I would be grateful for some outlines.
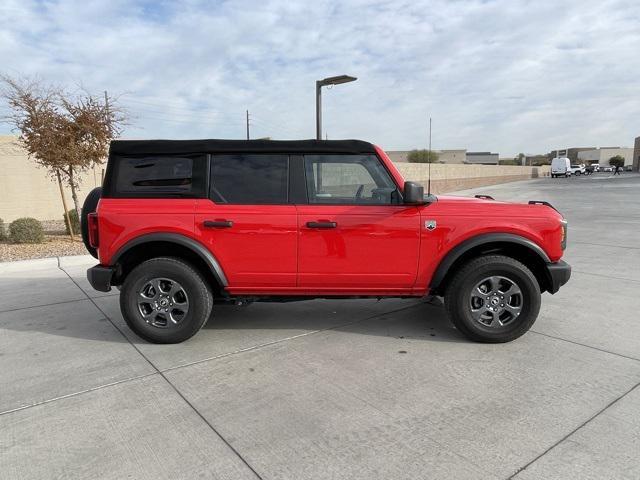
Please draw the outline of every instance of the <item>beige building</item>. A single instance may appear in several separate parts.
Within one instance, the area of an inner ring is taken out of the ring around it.
[[[455,164],[461,164],[466,162],[466,149],[448,149],[446,150],[434,150],[438,155],[438,163]],[[408,162],[408,157],[409,151],[388,151],[386,152],[392,161],[398,163],[404,163]]]
[[[52,180],[45,169],[37,166],[35,162],[28,157],[27,153],[19,144],[15,135],[0,135],[0,217],[6,224],[20,217],[33,217],[39,220],[62,220],[64,211],[57,182]],[[81,187],[79,193],[81,203],[90,190],[101,184],[102,172],[102,167],[97,167],[81,176]],[[66,187],[65,194],[68,208],[73,208],[70,190]]]
[[[465,149],[447,149],[443,150],[434,150],[438,155],[438,163],[451,164],[490,164],[497,165],[499,156],[497,153],[485,152],[469,152]],[[388,151],[386,152],[392,161],[398,163],[407,163],[409,151]]]
[[[465,163],[471,164],[494,165],[499,165],[499,153],[483,152],[466,152],[466,156]]]
[[[634,149],[630,147],[603,147],[595,149],[582,151],[578,152],[577,157],[579,161],[589,164],[596,163],[600,164],[601,166],[605,165],[609,165],[609,159],[618,155],[622,156],[625,160],[625,166],[633,164],[634,153]]]

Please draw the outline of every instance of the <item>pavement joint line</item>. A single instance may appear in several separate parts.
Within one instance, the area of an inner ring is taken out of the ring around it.
[[[640,358],[638,358],[614,352],[597,347],[589,345],[575,341],[560,337],[540,332],[530,329],[529,332],[550,338],[580,346],[591,349],[623,358],[640,362]]]
[[[0,314],[19,311],[23,310],[46,307],[51,306],[62,305],[70,303],[85,302],[88,300],[85,298],[81,298],[79,299],[69,300],[58,302],[49,303],[17,308],[6,310],[0,310]]]
[[[587,242],[586,242],[574,240],[570,242],[572,243],[570,244],[579,244],[597,246],[611,248],[618,248],[625,249],[640,250],[640,247],[634,247],[619,245],[604,244]]]
[[[246,352],[255,350],[285,342],[286,341],[308,336],[352,325],[379,317],[385,315],[401,311],[421,305],[423,303],[418,303],[413,305],[385,312],[358,320],[342,324],[311,331],[296,335],[271,341],[261,344],[236,350],[232,352],[227,352],[222,354],[167,368],[161,371],[162,373],[176,370],[211,361]]]
[[[377,406],[346,388],[334,383],[329,382],[335,388],[368,406],[383,416],[393,421],[403,420],[402,418],[379,408]],[[472,465],[485,474],[492,476],[493,478],[497,478],[487,469],[475,463],[472,459],[468,458],[462,453],[453,448],[449,447],[446,443],[436,439],[427,434],[423,435],[432,442],[445,450],[449,450],[452,455],[460,458]],[[309,373],[314,376],[325,381],[330,381],[330,378],[311,370]],[[422,452],[416,451],[409,446],[414,456],[420,455]],[[411,408],[404,408],[412,414],[418,414]]]
[[[607,278],[612,279],[625,281],[629,282],[640,283],[640,280],[633,279],[622,277],[618,277],[604,274],[588,272],[573,269],[572,272],[575,273],[590,275]]]
[[[122,330],[98,305],[78,284],[60,265],[60,257],[58,257],[58,268],[64,272],[67,276],[84,294],[105,317],[109,322],[139,354],[155,371],[155,374],[159,374],[165,381],[197,416],[203,421],[238,458],[259,480],[263,480],[262,476],[251,466],[248,462],[212,424],[204,416],[183,394],[145,354],[126,336]]]
[[[0,416],[17,412],[39,406],[44,405],[61,400],[70,398],[110,387],[153,376],[159,374],[156,372],[151,372],[151,373],[140,375],[93,387],[83,390],[63,395],[26,405],[0,412]]]
[[[518,475],[551,451],[581,429],[587,425],[596,418],[640,386],[640,382],[638,382],[628,390],[618,397],[610,402],[581,424],[567,434],[544,451],[529,462],[517,470],[512,475],[507,478],[507,480],[514,480]]]

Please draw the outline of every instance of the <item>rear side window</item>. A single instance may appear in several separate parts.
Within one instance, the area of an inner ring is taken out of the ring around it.
[[[153,197],[174,196],[197,197],[204,196],[206,180],[206,157],[202,155],[148,155],[132,157],[117,157],[116,162],[116,167],[114,187],[116,196],[123,197],[131,196],[136,197]]]
[[[239,204],[286,204],[288,200],[288,179],[289,159],[287,155],[229,154],[212,156],[210,187],[210,197],[216,203]]]

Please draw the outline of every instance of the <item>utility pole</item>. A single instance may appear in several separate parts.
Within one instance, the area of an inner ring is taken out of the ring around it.
[[[105,89],[104,93],[105,107],[106,118],[108,122],[109,134],[111,137],[111,124],[110,119],[109,104],[108,93]]]
[[[250,129],[249,116],[249,112],[250,111],[246,110],[246,137],[248,141],[250,138]]]

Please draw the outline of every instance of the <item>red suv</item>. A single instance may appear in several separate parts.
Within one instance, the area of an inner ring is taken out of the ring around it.
[[[122,315],[132,330],[146,340],[159,343],[178,343],[192,337],[210,318],[214,302],[286,301],[316,298],[411,297],[442,295],[451,321],[469,339],[487,342],[507,342],[522,335],[532,326],[539,312],[541,292],[555,293],[570,277],[570,266],[560,259],[566,246],[567,222],[549,203],[537,201],[521,204],[497,202],[490,197],[471,198],[424,195],[423,186],[404,180],[383,150],[369,143],[355,140],[335,141],[205,140],[185,141],[113,141],[103,186],[89,194],[82,212],[83,235],[88,249],[101,262],[87,271],[90,284],[100,292],[119,287]]]

